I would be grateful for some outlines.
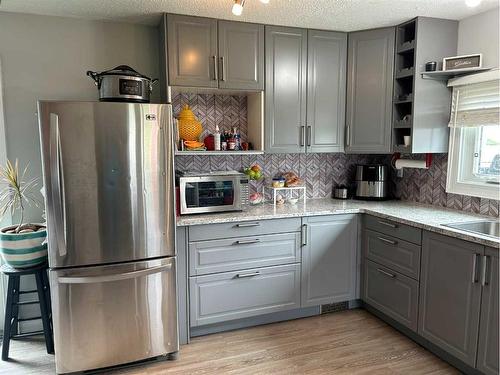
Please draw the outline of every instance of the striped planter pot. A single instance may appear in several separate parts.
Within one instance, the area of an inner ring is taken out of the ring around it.
[[[0,253],[4,262],[14,268],[27,268],[47,261],[47,245],[46,241],[47,233],[45,228],[40,229],[36,232],[19,234],[3,233],[12,228],[11,226],[7,228],[3,228],[0,232]]]

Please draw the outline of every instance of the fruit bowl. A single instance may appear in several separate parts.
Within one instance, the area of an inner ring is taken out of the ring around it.
[[[263,177],[261,167],[256,164],[250,167],[246,168],[244,168],[243,172],[248,176],[249,180],[253,180],[257,181],[262,179]]]

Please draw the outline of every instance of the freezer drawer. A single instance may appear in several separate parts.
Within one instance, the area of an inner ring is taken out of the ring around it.
[[[114,265],[50,271],[52,294],[56,364],[57,373],[64,373],[88,370],[127,363],[178,351],[176,299],[175,258],[163,259]]]
[[[229,272],[211,275],[190,277],[190,323],[192,327],[232,320],[292,309],[300,307],[300,263],[288,265],[260,268],[234,272]]]

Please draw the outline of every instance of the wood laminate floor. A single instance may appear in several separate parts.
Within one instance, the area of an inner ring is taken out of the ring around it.
[[[160,361],[106,373],[125,375],[146,374],[150,375],[171,374],[334,374],[367,374],[372,375],[413,374],[459,374],[458,371],[364,310],[351,310],[309,318],[267,325],[195,338],[190,345],[182,346],[178,361]],[[43,340],[39,339],[21,340],[11,342],[10,362],[0,362],[0,375],[31,374],[51,374],[55,372],[54,357],[46,354]]]

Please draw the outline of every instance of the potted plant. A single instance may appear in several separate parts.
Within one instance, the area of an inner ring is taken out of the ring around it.
[[[25,182],[25,178],[28,167],[27,165],[20,175],[18,162],[17,159],[14,165],[8,160],[5,167],[0,167],[0,183],[5,186],[0,192],[0,213],[2,217],[8,212],[12,215],[17,212],[20,214],[19,224],[6,227],[0,229],[0,253],[5,263],[16,268],[23,268],[30,267],[47,261],[47,247],[46,238],[47,234],[45,225],[41,224],[24,223],[24,212],[27,205],[31,206],[40,207],[40,203],[35,196],[34,188],[37,184],[37,178]]]

